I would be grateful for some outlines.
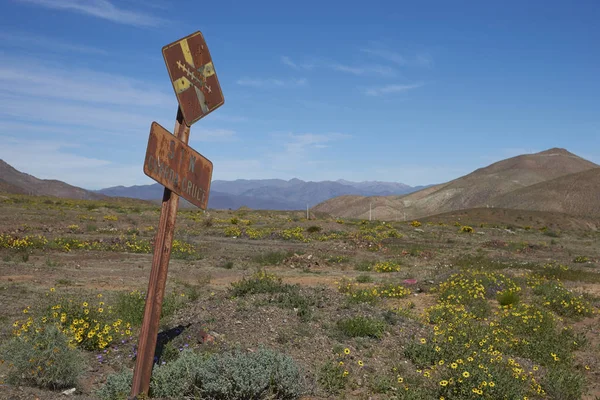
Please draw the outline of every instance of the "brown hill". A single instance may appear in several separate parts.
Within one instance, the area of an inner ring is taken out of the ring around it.
[[[600,167],[589,170],[564,176],[510,192],[492,199],[491,203],[494,207],[498,207],[525,210],[542,210],[584,216],[600,216]]]
[[[370,203],[372,208],[372,217],[376,219],[412,219],[457,210],[481,207],[487,207],[494,198],[519,189],[563,176],[589,170],[599,166],[560,148],[554,148],[539,153],[522,155],[497,162],[486,167],[478,169],[469,174],[449,182],[427,188],[417,192],[401,196],[370,197],[348,196],[331,199],[316,206],[313,210],[324,212],[337,216],[359,218],[368,218]]]
[[[64,182],[56,180],[43,180],[17,170],[2,160],[0,160],[0,192],[9,193],[41,195],[77,199],[104,199],[108,196],[94,193],[78,187],[70,185]]]

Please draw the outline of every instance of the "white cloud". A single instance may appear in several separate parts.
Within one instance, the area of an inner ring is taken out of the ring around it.
[[[289,66],[295,69],[299,69],[298,65],[291,60],[290,57],[286,56],[282,56],[281,58],[281,62],[285,65]]]
[[[375,75],[387,77],[392,77],[396,75],[395,69],[389,67],[378,65],[352,66],[341,64],[333,64],[329,66],[334,70],[348,73],[360,76],[361,75]]]
[[[417,83],[415,84],[393,84],[384,86],[369,88],[365,90],[365,94],[371,96],[378,96],[393,93],[403,92],[418,88],[424,85],[421,83]]]
[[[93,16],[118,23],[142,27],[152,27],[160,25],[165,22],[161,18],[155,17],[145,13],[134,11],[126,10],[119,8],[107,0],[20,0],[21,2],[33,4],[48,8],[55,9],[72,11],[87,15]]]
[[[401,66],[406,65],[407,63],[406,59],[398,53],[385,49],[379,48],[381,49],[368,48],[364,48],[366,49],[361,49],[361,51],[381,58],[394,63]]]
[[[0,158],[7,162],[18,170],[32,175],[41,179],[57,179],[73,185],[89,189],[99,189],[105,187],[120,185],[131,185],[143,183],[148,183],[143,174],[141,162],[135,165],[128,165],[118,164],[105,160],[77,155],[73,152],[78,146],[68,142],[36,140],[30,140],[12,137],[0,136],[0,141],[4,144],[0,148]]]
[[[122,76],[81,69],[53,67],[44,66],[43,62],[22,58],[0,57],[0,93],[26,95],[30,98],[45,99],[56,98],[72,101],[146,107],[151,106],[163,106],[172,105],[174,97],[148,83]]]
[[[386,60],[400,66],[412,66],[429,68],[433,66],[433,57],[428,53],[424,52],[416,54],[415,56],[407,57],[399,53],[389,49],[380,43],[374,43],[372,47],[360,49],[361,51],[374,57]]]
[[[288,79],[288,80],[269,78],[270,79],[248,78],[240,78],[236,83],[242,86],[247,86],[259,88],[278,87],[292,87],[303,86],[307,84],[307,79]]]
[[[0,32],[0,41],[2,41],[3,46],[22,48],[34,46],[43,51],[45,50],[67,52],[73,52],[91,55],[108,55],[108,52],[102,49],[97,48],[85,45],[75,44],[62,41],[58,39],[44,36],[44,37],[21,32]]]

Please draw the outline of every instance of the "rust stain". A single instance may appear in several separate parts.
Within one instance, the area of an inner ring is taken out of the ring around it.
[[[198,31],[184,38],[165,46],[162,51],[166,66],[186,124],[189,126],[224,104],[224,98],[209,51],[202,34]]]
[[[144,173],[148,176],[188,201],[204,210],[207,208],[213,168],[213,163],[184,142],[173,135],[158,123],[152,122],[144,166]]]

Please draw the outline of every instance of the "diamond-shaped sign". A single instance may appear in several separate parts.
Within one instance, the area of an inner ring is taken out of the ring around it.
[[[165,61],[185,122],[189,126],[224,104],[224,98],[209,51],[202,34],[198,31],[180,40],[165,46],[162,50]]]

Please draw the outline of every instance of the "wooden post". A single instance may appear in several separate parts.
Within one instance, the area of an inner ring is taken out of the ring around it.
[[[136,399],[139,394],[143,393],[148,394],[155,353],[159,324],[167,278],[168,266],[170,258],[179,201],[179,196],[165,187],[163,197],[159,225],[155,238],[153,259],[144,312],[143,321],[139,337],[137,355],[131,391],[129,399]],[[177,117],[174,132],[175,136],[187,144],[189,139],[190,127],[185,124],[181,108],[178,108]]]

